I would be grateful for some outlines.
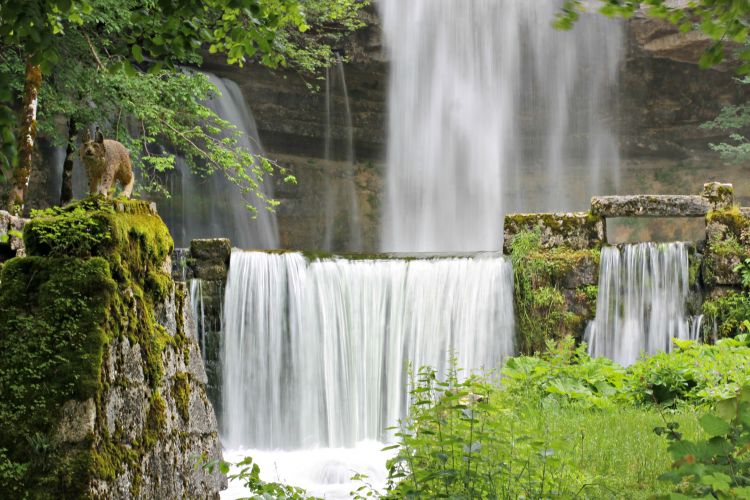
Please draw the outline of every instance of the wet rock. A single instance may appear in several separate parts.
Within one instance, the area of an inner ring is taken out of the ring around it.
[[[709,286],[741,286],[741,276],[733,270],[744,261],[745,255],[728,253],[724,254],[710,253],[703,261],[702,272],[705,284]]]
[[[231,242],[227,239],[198,239],[191,242],[190,253],[190,257],[187,261],[188,265],[192,270],[193,277],[198,279],[219,281],[226,280],[231,252]]]

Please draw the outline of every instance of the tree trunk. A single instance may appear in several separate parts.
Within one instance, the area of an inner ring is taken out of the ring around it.
[[[29,183],[32,165],[32,157],[36,136],[38,98],[42,79],[40,67],[27,60],[25,73],[24,98],[21,121],[21,127],[19,137],[18,158],[16,166],[13,172],[13,183],[8,200],[8,212],[19,214],[23,212],[24,204],[24,196]]]
[[[63,206],[69,203],[73,197],[73,182],[72,178],[74,162],[75,149],[75,145],[77,141],[77,125],[74,118],[72,116],[69,120],[68,129],[69,133],[65,160],[63,165],[60,204]]]

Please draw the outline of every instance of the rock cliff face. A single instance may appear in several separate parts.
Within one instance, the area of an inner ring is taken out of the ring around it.
[[[0,282],[0,444],[0,491],[17,498],[216,498],[226,479],[218,472],[208,473],[196,464],[221,457],[216,418],[205,391],[206,376],[184,285],[175,285],[168,274],[173,243],[166,227],[147,202],[87,200],[33,220],[23,228],[27,257],[11,259],[3,265]]]
[[[740,181],[747,173],[747,167],[725,167],[707,145],[727,137],[723,131],[701,129],[698,125],[714,118],[723,105],[742,101],[749,95],[744,87],[737,84],[730,69],[725,67],[702,71],[696,64],[707,41],[696,34],[680,34],[668,24],[642,17],[627,21],[626,53],[621,68],[621,84],[613,106],[621,111],[614,118],[619,133],[623,171],[619,193],[650,192],[697,192],[705,180],[726,179],[735,183],[738,197],[746,202],[750,199],[750,187]],[[257,120],[260,137],[269,153],[290,168],[300,181],[296,186],[278,186],[277,197],[283,201],[278,213],[282,234],[282,247],[319,249],[325,220],[324,188],[327,182],[341,183],[341,164],[323,159],[325,136],[325,96],[323,92],[311,93],[301,76],[285,71],[271,71],[260,67],[232,68],[210,58],[205,68],[238,82]],[[362,214],[366,250],[377,249],[377,229],[382,192],[386,135],[388,63],[383,48],[380,20],[373,7],[367,13],[368,26],[343,43],[338,50],[349,59],[345,68],[351,103],[354,144],[357,161],[355,179]],[[334,140],[344,141],[346,130],[333,129]],[[335,96],[333,106],[344,105]],[[576,193],[577,185],[571,185],[571,193]],[[527,196],[544,196],[530,191]]]

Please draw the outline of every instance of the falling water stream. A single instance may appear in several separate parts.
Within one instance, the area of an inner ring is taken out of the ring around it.
[[[642,243],[617,247],[602,248],[596,317],[590,324],[586,335],[591,355],[608,357],[623,365],[629,365],[637,361],[642,354],[654,354],[660,351],[672,351],[672,338],[696,340],[702,317],[690,318],[686,307],[689,290],[688,250],[686,243]]]
[[[514,322],[512,300],[512,273],[509,261],[495,254],[451,258],[352,260],[338,258],[309,260],[300,253],[276,254],[234,251],[226,290],[223,368],[222,440],[229,449],[253,448],[247,454],[268,459],[270,470],[292,470],[289,461],[298,462],[306,457],[309,463],[284,480],[313,488],[313,492],[346,496],[352,487],[347,480],[356,472],[375,474],[384,480],[383,455],[375,452],[388,437],[385,429],[403,417],[407,408],[409,367],[434,366],[445,370],[454,351],[459,367],[467,371],[498,368],[503,358],[513,353]]]
[[[338,55],[333,65],[326,69],[325,92],[326,115],[325,120],[325,143],[324,154],[329,166],[336,160],[345,162],[340,181],[335,185],[331,174],[326,175],[325,198],[325,230],[322,250],[330,251],[361,252],[363,248],[361,219],[355,184],[354,160],[355,158],[351,110],[343,62]],[[343,146],[337,146],[334,135],[336,129],[343,129],[345,138]]]
[[[502,247],[499,235],[504,211],[581,210],[593,194],[608,194],[618,183],[618,155],[616,135],[610,123],[617,107],[614,98],[624,43],[621,25],[602,16],[583,16],[574,30],[568,32],[552,29],[553,18],[563,2],[556,0],[383,0],[379,2],[390,65],[387,172],[382,243],[383,251],[466,251],[493,250]]]
[[[205,177],[193,172],[181,158],[176,157],[175,171],[168,177],[168,187],[173,197],[160,205],[160,213],[171,230],[177,246],[187,247],[192,239],[217,237],[230,238],[233,244],[246,248],[269,249],[278,247],[278,233],[275,214],[259,206],[255,220],[246,208],[247,202],[238,188],[217,171]],[[241,134],[238,145],[252,154],[261,154],[262,150],[253,116],[236,83],[209,73],[208,78],[217,88],[219,94],[205,104],[220,117],[234,125]],[[263,182],[260,187],[270,196],[271,186]]]

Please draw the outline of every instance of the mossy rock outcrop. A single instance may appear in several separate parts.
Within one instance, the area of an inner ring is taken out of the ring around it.
[[[168,230],[151,206],[143,202],[90,199],[71,206],[39,214],[23,229],[27,257],[10,259],[0,273],[0,489],[11,498],[215,498],[226,480],[218,473],[210,474],[195,465],[201,456],[208,459],[220,458],[216,419],[205,393],[206,379],[183,286],[175,286],[169,275],[169,259],[173,245]]]
[[[707,287],[720,286],[741,286],[741,280],[740,275],[734,271],[737,265],[750,256],[750,217],[735,206],[729,209],[712,211],[707,216],[707,243],[702,272],[704,283]]]
[[[583,339],[586,325],[595,315],[599,272],[600,250],[597,242],[592,249],[579,249],[580,240],[569,240],[571,244],[559,243],[549,249],[544,247],[544,230],[533,224],[533,230],[516,232],[509,246],[514,272],[514,308],[516,312],[518,332],[518,348],[524,354],[532,354],[545,351],[548,340],[560,339],[571,336],[579,340]]]

